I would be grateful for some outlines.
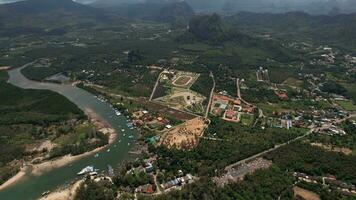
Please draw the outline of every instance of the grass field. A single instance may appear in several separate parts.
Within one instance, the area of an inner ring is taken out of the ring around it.
[[[188,85],[192,80],[194,78],[190,76],[186,76],[184,75],[179,77],[174,81],[175,86],[176,85],[180,86],[184,86]]]
[[[337,105],[338,104],[344,109],[348,111],[356,111],[356,105],[351,101],[337,101]]]
[[[247,126],[253,125],[254,121],[254,116],[252,115],[245,114],[241,114],[241,123],[245,125],[249,125]]]
[[[284,84],[296,87],[301,87],[303,83],[304,82],[293,77],[290,77],[286,79],[283,83]]]
[[[356,88],[354,84],[348,84],[346,83],[341,85],[344,86],[346,88],[347,92],[347,96],[352,99],[352,100],[356,102]]]

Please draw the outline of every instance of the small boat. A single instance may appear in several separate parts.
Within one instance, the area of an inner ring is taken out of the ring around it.
[[[91,176],[95,176],[99,174],[95,171],[94,172],[90,172],[89,175]]]
[[[107,148],[107,152],[110,152],[112,150],[108,149]]]
[[[95,171],[93,166],[88,166],[84,168],[79,172],[78,171],[77,175],[82,175],[93,172]]]
[[[47,196],[50,192],[51,191],[46,191],[42,193],[42,196]]]
[[[124,138],[126,135],[127,134],[123,134]]]
[[[122,132],[125,132],[125,129],[121,129]]]
[[[113,176],[114,175],[114,171],[111,165],[108,165],[108,172],[109,176]]]
[[[130,146],[130,143],[128,143],[128,146]]]
[[[94,156],[95,158],[99,157],[99,154],[95,154]]]
[[[121,140],[119,140],[119,143],[121,143]]]
[[[128,137],[131,139],[134,137],[131,135]]]

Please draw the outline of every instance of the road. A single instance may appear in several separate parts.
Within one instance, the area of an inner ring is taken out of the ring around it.
[[[208,116],[210,109],[212,101],[213,96],[215,89],[216,84],[214,76],[212,72],[210,70],[210,77],[212,78],[213,82],[213,87],[212,87],[210,95],[209,100],[206,111],[205,115],[205,119],[209,118],[208,117]]]
[[[264,155],[275,150],[279,148],[287,145],[291,143],[306,137],[313,133],[314,132],[318,132],[330,128],[332,124],[326,124],[323,126],[318,128],[314,127],[311,128],[309,132],[303,135],[293,139],[281,144],[276,145],[272,148],[259,153],[245,159],[239,161],[233,164],[226,167],[225,170],[228,170],[237,166]],[[351,118],[356,117],[356,113],[354,113],[349,116],[345,118],[334,121],[336,123],[340,123],[346,121],[346,120]]]
[[[224,139],[217,138],[209,137],[202,137],[202,139],[210,140],[217,141],[224,141]]]
[[[240,85],[240,79],[238,78],[236,79],[237,91],[237,96],[239,99],[243,99],[241,98]]]
[[[273,151],[290,143],[298,140],[308,136],[309,135],[314,131],[310,130],[309,132],[303,135],[293,139],[281,144],[275,145],[276,146],[272,148],[259,153],[245,159],[239,161],[233,164],[226,167],[225,170],[230,170],[230,169],[247,162],[248,161],[252,160],[261,156],[268,153]]]
[[[240,84],[240,80],[238,77],[236,80],[237,92],[237,96],[241,101],[242,102],[246,104],[246,105],[253,106],[253,105],[244,100],[241,96]]]
[[[154,87],[149,99],[149,101],[152,101],[153,97],[155,93],[155,91],[159,83],[159,82],[161,75],[166,71],[164,70],[159,74]]]

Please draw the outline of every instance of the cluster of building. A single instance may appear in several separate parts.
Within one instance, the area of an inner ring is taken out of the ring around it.
[[[146,161],[144,165],[141,165],[135,168],[131,168],[131,169],[127,171],[127,174],[137,172],[144,172],[149,174],[150,173],[154,172],[155,170],[155,168],[152,163],[153,160],[148,160],[150,161]]]
[[[268,117],[267,120],[267,124],[269,127],[280,128],[291,129],[293,126],[293,121],[290,119],[286,117],[278,118]]]
[[[160,185],[161,187],[162,188],[167,191],[168,190],[177,189],[177,187],[182,186],[186,184],[192,183],[194,181],[194,177],[190,174],[186,174],[185,176],[179,177],[169,181]]]
[[[334,109],[317,110],[307,111],[297,111],[294,118],[293,123],[298,127],[302,127],[307,128],[308,126],[313,124],[317,127],[323,127],[327,126],[329,128],[325,128],[321,133],[327,134],[330,135],[345,135],[346,133],[345,131],[336,124],[334,123],[336,120],[346,118],[349,114],[345,111],[334,108]]]
[[[289,97],[286,91],[282,90],[275,90],[275,93],[280,100],[284,101],[288,101],[289,99]]]
[[[263,69],[265,68],[261,67],[256,71],[256,77],[257,81],[262,82],[270,82],[269,73],[268,69]]]
[[[356,64],[356,57],[354,56],[349,55],[345,55],[344,57],[346,61],[347,62],[351,64]]]
[[[298,181],[302,181],[304,182],[316,184],[320,184],[328,186],[332,189],[335,189],[340,191],[348,195],[355,195],[356,193],[356,186],[337,180],[335,176],[325,176],[327,177],[319,176],[311,176],[304,173],[296,172],[295,173],[294,171],[293,176],[297,178]]]
[[[153,194],[156,192],[156,188],[155,185],[149,184],[145,184],[147,185],[140,186],[135,189],[135,192],[138,193]]]
[[[81,73],[82,74],[86,76],[88,78],[94,77],[96,74],[97,73],[93,70],[82,70]]]
[[[144,127],[148,128],[152,130],[159,130],[170,129],[173,127],[172,126],[169,120],[158,114],[159,115],[154,115],[149,112],[150,111],[144,110],[138,110],[140,111],[133,112],[132,115],[132,121],[133,125],[137,126]]]
[[[311,61],[310,62],[311,65],[327,65],[334,64],[335,62],[335,53],[334,53],[332,48],[328,47],[324,47],[320,46],[322,47],[317,48],[317,53],[321,52],[322,54],[319,56],[322,58],[318,59],[314,59]]]
[[[322,133],[333,136],[334,135],[346,135],[346,132],[341,128],[337,126],[333,125],[331,125],[330,128],[326,129],[321,132]]]
[[[255,113],[256,108],[255,106],[246,104],[239,99],[237,98],[233,98],[222,94],[218,94],[213,96],[213,99],[211,109],[211,113],[216,116],[221,116],[223,120],[235,122],[240,122],[241,118],[241,114],[245,114],[252,115]]]

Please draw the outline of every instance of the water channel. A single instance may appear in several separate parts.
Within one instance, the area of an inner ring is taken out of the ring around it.
[[[80,109],[90,109],[114,128],[118,132],[118,137],[115,142],[100,152],[98,157],[88,156],[61,168],[54,169],[39,176],[26,175],[24,179],[11,186],[0,191],[0,200],[31,200],[39,198],[44,191],[52,191],[59,187],[70,183],[74,180],[79,178],[77,174],[81,169],[89,165],[93,165],[100,170],[107,170],[109,165],[115,168],[125,160],[131,157],[129,153],[135,142],[135,138],[129,138],[130,135],[136,136],[138,131],[130,130],[127,126],[127,119],[123,116],[116,116],[114,111],[109,104],[98,100],[94,95],[84,90],[68,84],[57,84],[32,81],[24,77],[21,72],[24,67],[14,69],[9,71],[9,82],[14,85],[26,89],[39,89],[50,90],[61,94],[77,105]],[[122,129],[126,129],[123,133]]]

